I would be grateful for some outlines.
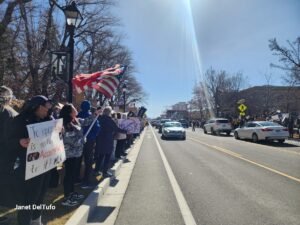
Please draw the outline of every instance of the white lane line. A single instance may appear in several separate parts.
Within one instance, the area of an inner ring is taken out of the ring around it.
[[[178,204],[183,218],[185,223],[185,225],[196,225],[196,222],[186,201],[181,190],[169,164],[163,151],[151,126],[151,130],[158,148],[160,154],[165,168],[169,179],[176,198]]]

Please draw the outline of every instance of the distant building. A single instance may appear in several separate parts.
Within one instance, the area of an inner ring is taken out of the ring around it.
[[[257,86],[242,90],[233,96],[224,96],[222,103],[221,112],[225,114],[236,115],[239,113],[237,109],[238,106],[237,101],[241,99],[245,99],[245,104],[247,107],[246,115],[269,115],[279,110],[284,113],[300,113],[300,87],[278,86],[269,86]]]
[[[177,103],[172,106],[172,110],[185,111],[189,110],[188,109],[188,104],[185,102],[179,102]]]
[[[167,110],[166,113],[166,117],[172,119],[176,120],[183,119],[188,119],[188,111],[186,110]]]

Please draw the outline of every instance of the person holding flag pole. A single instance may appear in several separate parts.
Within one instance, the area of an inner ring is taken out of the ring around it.
[[[113,67],[102,71],[91,74],[82,74],[76,75],[73,79],[73,83],[76,89],[79,93],[83,91],[85,87],[89,87],[94,89],[103,94],[105,97],[103,105],[101,107],[101,111],[103,111],[104,116],[104,120],[99,119],[101,128],[100,133],[98,136],[102,137],[106,132],[112,135],[111,128],[113,128],[113,132],[119,131],[120,132],[126,132],[126,131],[117,129],[117,127],[111,125],[109,117],[110,117],[111,110],[104,108],[106,104],[107,100],[111,98],[116,90],[120,87],[120,81],[123,75],[126,70],[127,66],[122,66],[118,64]],[[99,160],[97,160],[96,166],[98,170],[99,170],[104,158],[104,175],[107,175],[107,170],[109,162],[107,158],[110,151],[110,137],[107,139],[97,138],[96,147],[96,151],[103,149],[99,147],[102,144],[106,150],[104,156],[102,153]],[[92,128],[98,119],[100,112],[89,127],[84,136],[85,141],[90,132]],[[108,146],[104,146],[108,139],[109,141]],[[103,129],[102,125],[105,127]],[[102,120],[103,124],[101,124]]]
[[[106,69],[106,70],[98,72],[96,72],[92,74],[82,74],[76,75],[73,79],[73,84],[78,93],[81,93],[84,89],[85,87],[89,87],[95,89],[99,92],[103,94],[105,97],[100,111],[103,111],[104,107],[106,104],[107,100],[111,98],[116,90],[118,89],[120,85],[120,81],[127,68],[127,66],[121,66],[120,64],[116,64],[114,67]],[[84,136],[84,137],[86,141],[86,138],[90,132],[93,126],[96,122],[97,121],[100,114],[98,114],[98,115],[94,120],[87,131]]]

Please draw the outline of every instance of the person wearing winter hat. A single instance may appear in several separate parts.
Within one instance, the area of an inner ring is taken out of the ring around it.
[[[26,161],[26,152],[30,141],[26,125],[52,120],[49,117],[49,110],[51,109],[52,105],[50,100],[43,95],[33,96],[29,101],[27,101],[19,115],[14,118],[12,123],[8,132],[8,137],[10,156],[15,159],[13,175],[16,183],[11,189],[14,189],[17,205],[24,206],[30,205],[31,209],[27,210],[21,209],[17,211],[17,219],[19,225],[42,225],[41,218],[41,211],[39,208],[33,209],[32,206],[43,204],[44,198],[49,185],[50,175],[49,171],[25,181]]]
[[[90,182],[90,176],[92,171],[93,157],[93,152],[95,148],[96,138],[99,132],[100,128],[99,122],[97,119],[86,138],[86,142],[84,145],[83,151],[84,165],[85,163],[84,175],[81,186],[82,189],[88,189],[93,187]],[[91,104],[88,100],[84,100],[81,104],[81,110],[78,114],[77,118],[85,119],[93,116],[92,113],[91,108],[92,110]],[[82,126],[84,136],[87,132],[89,128],[89,126]],[[79,180],[80,174],[80,170],[81,166],[79,166],[77,170],[77,180]],[[80,159],[80,164],[78,165],[81,165],[82,156]],[[95,114],[95,110],[94,108],[94,112]]]
[[[13,108],[9,106],[13,96],[13,93],[11,89],[5,86],[0,86],[0,144],[1,148],[0,155],[0,178],[1,176],[0,183],[1,188],[0,197],[0,205],[7,207],[14,207],[13,202],[11,201],[13,194],[9,184],[12,180],[10,174],[12,167],[12,161],[9,157],[9,153],[7,144],[6,139],[7,141],[7,131],[11,124],[14,117],[17,116],[17,112]],[[4,217],[0,217],[0,223],[3,223],[9,219],[3,216]]]

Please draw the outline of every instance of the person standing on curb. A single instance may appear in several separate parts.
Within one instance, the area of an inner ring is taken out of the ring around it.
[[[51,101],[44,96],[40,95],[32,98],[26,102],[20,114],[14,118],[9,130],[8,138],[8,142],[10,154],[14,159],[13,174],[12,174],[15,184],[11,187],[14,191],[17,205],[24,206],[42,205],[49,185],[50,175],[49,171],[25,181],[26,161],[26,152],[30,141],[26,125],[43,122],[51,120],[49,117],[49,111],[52,106]],[[38,208],[36,209],[28,209],[30,210],[20,209],[17,212],[18,225],[42,225],[41,218],[42,210]]]
[[[0,197],[0,205],[11,208],[15,206],[12,201],[13,194],[9,184],[11,180],[10,177],[13,167],[13,159],[9,159],[9,155],[8,146],[6,146],[7,136],[7,131],[11,124],[14,117],[18,115],[18,114],[14,109],[9,106],[13,96],[13,93],[11,89],[5,86],[1,86],[0,89],[0,144],[1,148],[0,155],[0,178],[1,176],[0,183],[1,188]],[[0,223],[4,223],[4,222],[8,221],[8,218],[3,216],[4,217],[0,217]]]
[[[75,180],[76,178],[79,164],[79,160],[82,155],[84,143],[84,137],[83,133],[82,126],[87,126],[91,124],[93,120],[93,117],[89,117],[84,120],[82,119],[78,119],[77,116],[78,113],[76,109],[71,103],[66,103],[63,107],[60,112],[60,116],[59,117],[63,119],[63,124],[64,128],[63,139],[66,155],[66,160],[64,164],[65,168],[64,185],[64,200],[62,201],[62,205],[67,206],[75,206],[79,204],[79,200],[83,199],[85,196],[78,193],[74,191]]]
[[[81,188],[84,189],[92,188],[91,184],[90,183],[90,175],[92,171],[93,157],[93,152],[95,147],[96,139],[100,129],[99,121],[97,120],[93,126],[89,134],[87,135],[86,142],[84,145],[83,152],[84,162],[85,166],[84,171],[84,176],[82,181]],[[87,118],[92,116],[91,107],[91,105],[89,101],[86,100],[81,103],[81,111],[79,112],[77,117],[83,119]],[[85,135],[89,128],[89,126],[83,126],[83,134]],[[77,176],[78,178],[80,174],[81,162],[81,156],[79,164],[79,171],[77,171]],[[93,110],[95,114],[96,109],[94,108]]]
[[[126,155],[125,150],[125,146],[126,138],[127,138],[126,134],[118,132],[116,135],[116,138],[117,142],[115,155],[117,159],[120,159],[123,158],[121,157]],[[117,113],[118,125],[118,127],[120,127],[121,117],[121,113]]]
[[[99,154],[99,158],[97,160],[95,169],[96,173],[100,174],[100,170],[101,170],[104,177],[110,177],[113,175],[108,172],[108,170],[110,165],[110,161],[111,155],[113,151],[114,137],[117,132],[126,133],[126,131],[122,129],[118,128],[118,127],[111,117],[112,108],[110,107],[106,107],[103,111],[102,115],[99,119],[100,126],[101,128],[96,140],[96,148]]]

